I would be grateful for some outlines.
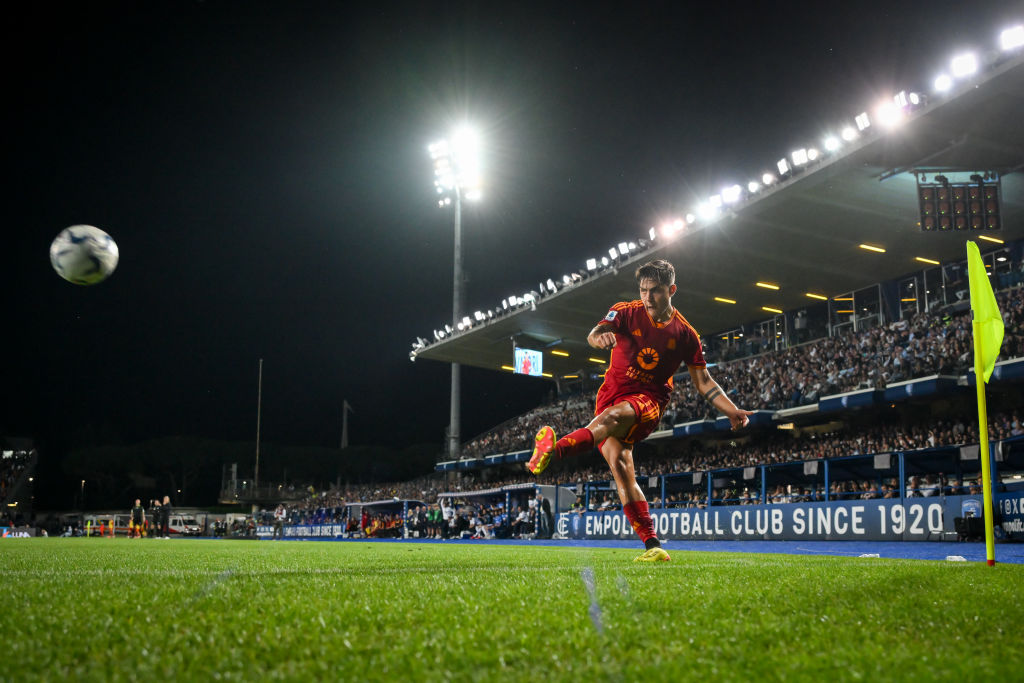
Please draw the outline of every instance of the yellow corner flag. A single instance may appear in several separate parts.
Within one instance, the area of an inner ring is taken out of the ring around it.
[[[983,378],[985,383],[989,382],[1000,349],[1004,334],[1004,322],[1000,312],[977,244],[972,241],[967,241],[967,256],[969,279],[970,300],[974,323],[977,331],[975,341],[975,354],[983,371]]]
[[[994,548],[994,526],[991,471],[986,402],[984,387],[991,377],[1004,335],[1004,323],[996,302],[993,291],[976,243],[967,241],[967,251],[970,297],[973,319],[974,363],[978,406],[979,422],[981,472],[983,496],[983,516],[985,532],[987,564],[992,567],[995,563]]]

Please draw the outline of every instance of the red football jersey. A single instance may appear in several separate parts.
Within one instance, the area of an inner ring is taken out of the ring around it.
[[[633,393],[642,393],[650,395],[663,405],[667,402],[673,387],[672,377],[683,363],[689,366],[706,366],[698,334],[683,316],[676,309],[668,323],[657,323],[651,318],[641,300],[615,303],[601,323],[614,329],[617,341],[612,351],[611,362],[599,393],[611,396]]]

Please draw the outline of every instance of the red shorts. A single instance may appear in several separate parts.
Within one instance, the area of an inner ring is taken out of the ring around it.
[[[663,407],[655,399],[648,395],[637,393],[602,396],[600,391],[594,415],[598,415],[606,409],[623,402],[628,402],[636,414],[636,420],[624,437],[620,437],[620,441],[628,445],[632,445],[645,439],[655,430],[660,422]]]

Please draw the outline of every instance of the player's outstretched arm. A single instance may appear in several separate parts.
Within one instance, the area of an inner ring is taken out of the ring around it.
[[[612,349],[616,344],[616,338],[613,327],[604,323],[600,323],[588,334],[587,341],[590,346],[597,349]]]
[[[689,372],[694,385],[698,392],[710,403],[724,415],[729,418],[733,430],[739,429],[749,424],[749,416],[753,414],[753,411],[744,410],[737,407],[711,377],[706,367],[702,366],[687,366]]]

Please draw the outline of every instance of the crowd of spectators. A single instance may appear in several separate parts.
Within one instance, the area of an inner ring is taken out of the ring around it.
[[[489,538],[507,536],[531,538],[543,533],[540,509],[534,500],[513,502],[510,513],[500,504],[480,504],[472,497],[437,497],[440,491],[468,493],[526,483],[561,484],[580,490],[591,484],[591,494],[585,506],[589,511],[620,510],[620,503],[603,458],[594,453],[561,462],[538,478],[524,473],[477,481],[464,477],[456,484],[445,484],[444,475],[435,474],[412,481],[314,492],[289,509],[289,522],[311,524],[348,523],[347,532],[379,537],[397,534],[402,518],[394,512],[373,513],[367,506],[361,519],[345,519],[345,503],[401,499],[423,501],[410,508],[406,522],[417,536],[432,538]],[[660,485],[645,484],[663,475],[751,467],[805,460],[906,451],[978,443],[978,430],[968,415],[950,419],[922,419],[916,422],[875,423],[828,432],[808,432],[795,436],[785,432],[767,432],[745,442],[684,440],[657,456],[644,455],[635,459],[636,474],[653,507],[706,507],[709,503],[706,487],[669,491],[662,502]],[[900,485],[895,478],[831,481],[829,500],[899,497]],[[931,474],[907,478],[906,489],[908,497],[977,492],[978,478],[960,479],[942,474]],[[766,503],[814,502],[826,499],[821,485],[771,487],[764,499]],[[994,441],[1024,435],[1024,421],[1018,410],[990,414],[989,436]],[[738,485],[713,489],[710,505],[761,504],[761,489]],[[583,510],[584,502],[581,497],[576,505]]]
[[[35,450],[5,450],[0,453],[0,503],[6,502],[7,496],[30,463],[35,456]]]
[[[917,314],[910,319],[855,332],[851,331],[775,352],[716,365],[712,374],[736,404],[747,409],[781,409],[816,403],[821,397],[866,388],[883,388],[889,384],[934,374],[963,375],[972,365],[971,316],[970,310],[953,315]],[[466,458],[529,449],[534,435],[543,424],[550,424],[558,435],[590,422],[594,411],[594,399],[576,396],[550,405],[543,406],[511,420],[466,444],[462,452]],[[1005,334],[1000,356],[1003,360],[1024,356],[1024,289],[1018,288],[1000,293],[997,298],[1005,323]],[[717,418],[716,410],[686,386],[686,374],[676,378],[683,386],[674,393],[663,414],[662,429],[680,422]]]

